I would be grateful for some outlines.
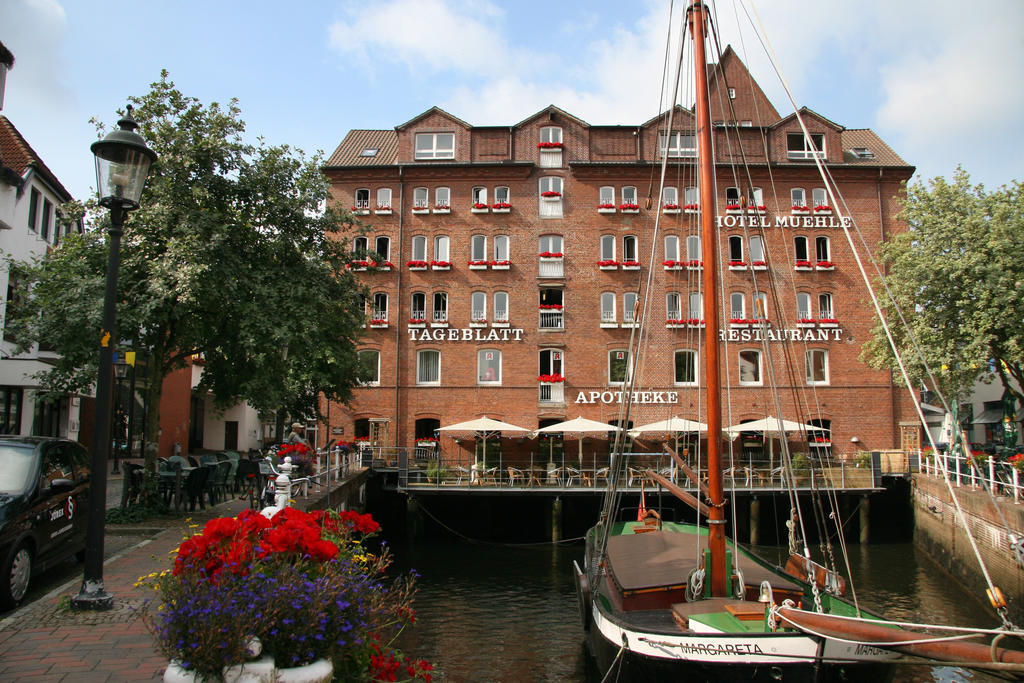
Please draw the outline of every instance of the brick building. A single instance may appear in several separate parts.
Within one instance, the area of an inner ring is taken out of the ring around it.
[[[593,126],[552,105],[517,124],[475,127],[436,107],[390,130],[351,130],[325,164],[335,203],[351,208],[368,230],[353,239],[353,251],[372,253],[361,263],[369,289],[368,326],[360,352],[377,379],[356,391],[351,406],[329,406],[330,435],[344,439],[369,435],[370,423],[387,424],[387,445],[409,446],[441,427],[484,415],[532,429],[580,415],[607,424],[618,419],[622,385],[638,300],[648,296],[646,357],[637,359],[643,392],[636,395],[630,421],[637,426],[674,416],[702,418],[700,340],[705,332],[699,297],[701,263],[692,111],[680,108],[637,125]],[[912,405],[888,374],[860,363],[861,344],[869,337],[873,313],[838,215],[813,162],[817,154],[836,181],[849,215],[871,247],[899,229],[895,196],[914,170],[869,129],[848,129],[806,109],[802,111],[813,145],[807,143],[795,116],[780,117],[731,48],[726,50],[711,79],[724,296],[722,300],[723,372],[734,388],[723,419],[730,424],[778,413],[765,376],[773,367],[785,416],[831,427],[835,452],[892,448],[917,438]],[[536,451],[538,442],[525,438],[503,443],[509,459]],[[442,438],[442,450],[452,457],[474,445]],[[658,196],[663,154],[668,156],[664,196]]]

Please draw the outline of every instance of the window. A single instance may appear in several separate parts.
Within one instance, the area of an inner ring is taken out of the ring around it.
[[[368,238],[364,236],[358,236],[353,239],[353,255],[358,259],[365,259],[365,256],[369,249],[369,245]]]
[[[668,292],[666,295],[666,320],[672,321],[682,319],[681,306],[681,298],[679,292]]]
[[[40,228],[40,236],[45,241],[49,241],[51,223],[53,214],[53,204],[48,199],[44,199]]]
[[[601,323],[613,323],[617,322],[616,313],[616,308],[615,304],[616,298],[614,292],[603,292],[600,297],[601,313]]]
[[[726,187],[726,200],[727,206],[732,206],[739,207],[741,204],[741,197],[739,187]]]
[[[454,133],[416,133],[415,138],[415,159],[451,159],[455,158],[454,149]]]
[[[623,294],[623,323],[632,323],[636,321],[637,303],[637,294],[634,292],[627,292]]]
[[[563,351],[556,349],[544,349],[539,352],[539,375],[564,375],[563,368]]]
[[[483,349],[478,352],[478,384],[501,384],[501,351],[493,349]]]
[[[819,236],[815,238],[816,253],[816,257],[819,262],[824,261],[831,261],[830,254],[830,239],[826,236]]]
[[[482,186],[472,187],[472,202],[474,206],[479,205],[487,205],[487,188]]]
[[[793,207],[801,207],[806,206],[806,192],[804,188],[791,188],[791,202]]]
[[[421,261],[425,262],[427,259],[427,238],[422,235],[417,235],[412,238],[411,251],[411,261]]]
[[[752,309],[753,317],[760,320],[763,320],[767,318],[768,305],[767,294],[764,292],[759,292],[755,291],[752,295]]]
[[[563,290],[554,288],[540,290],[539,295],[539,327],[542,329],[564,329],[563,314]]]
[[[448,323],[448,296],[447,292],[435,292],[433,296],[433,321],[439,323]]]
[[[702,259],[701,237],[695,235],[687,236],[686,243],[686,254],[687,260],[696,260],[698,261]]]
[[[751,236],[749,240],[749,249],[750,259],[752,263],[765,262],[765,256],[763,244],[763,239],[759,236]]]
[[[493,299],[493,322],[503,323],[507,323],[509,319],[509,293],[502,291],[494,292]]]
[[[675,131],[668,135],[664,132],[659,132],[659,148],[661,156],[676,157],[696,157],[696,139],[694,133]]]
[[[728,88],[728,95],[729,99],[735,99],[736,97],[736,92],[735,88]]]
[[[809,261],[808,241],[806,236],[794,236],[794,257],[796,261]]]
[[[693,350],[678,350],[675,352],[674,365],[674,383],[677,385],[689,385],[696,384],[697,379],[697,352]]]
[[[869,148],[863,147],[855,147],[850,149],[850,151],[856,158],[865,159],[874,159],[876,155]]]
[[[825,188],[814,188],[812,191],[812,197],[813,207],[824,206],[828,206],[828,195]]]
[[[486,254],[486,236],[482,235],[473,235],[471,238],[471,261],[485,261],[487,257]]]
[[[703,307],[703,300],[699,292],[691,292],[688,297],[688,312],[691,319],[703,320],[704,316]]]
[[[425,321],[426,303],[425,293],[421,292],[415,292],[411,295],[410,320]]]
[[[603,235],[600,239],[600,260],[605,261],[615,260],[616,242],[614,235]]]
[[[824,135],[819,133],[811,133],[808,138],[801,133],[789,133],[787,136],[787,151],[788,159],[793,160],[797,160],[812,159],[816,157],[824,158]]]
[[[743,246],[742,237],[738,235],[729,236],[729,258],[730,262],[743,263]]]
[[[435,189],[435,208],[440,209],[450,209],[450,188],[446,187],[439,187]]]
[[[739,379],[741,385],[761,385],[761,356],[760,351],[754,350],[744,350],[739,352]]]
[[[539,188],[540,194],[540,210],[539,215],[543,218],[558,218],[562,217],[562,195],[563,183],[560,177],[549,176],[540,178]]]
[[[610,350],[608,356],[608,372],[609,384],[623,384],[628,382],[631,366],[630,351],[622,349]]]
[[[615,188],[612,186],[602,186],[599,191],[599,204],[604,205],[615,205]]]
[[[379,351],[375,350],[360,350],[358,353],[358,375],[359,383],[364,386],[378,386],[380,377],[379,373],[380,355]]]
[[[494,191],[494,202],[497,204],[506,204],[510,203],[510,191],[508,186],[497,186]]]
[[[510,238],[506,235],[496,235],[493,240],[493,258],[497,261],[510,261]]]
[[[623,262],[638,262],[638,253],[637,236],[627,235],[623,237]]]
[[[450,261],[449,252],[449,237],[444,235],[439,235],[434,237],[434,259],[437,261],[446,262]]]
[[[363,148],[358,156],[363,157],[375,157],[380,149],[378,148]]]
[[[417,352],[417,384],[421,384],[436,385],[440,384],[440,352],[436,350],[422,350]]]
[[[750,189],[748,206],[759,207],[764,205],[763,192],[761,188],[754,187]]]
[[[390,238],[386,236],[378,236],[375,241],[375,253],[384,261],[390,260]]]
[[[699,192],[697,187],[693,186],[685,187],[684,194],[684,203],[688,206],[695,206],[699,205]]]
[[[730,293],[730,318],[741,320],[746,318],[745,311],[745,298],[743,293],[737,292]]]
[[[0,433],[7,434],[21,434],[21,412],[23,397],[23,389],[19,387],[5,386],[0,388]]]
[[[34,232],[38,231],[37,223],[38,219],[38,214],[41,195],[38,189],[32,186],[30,194],[28,220],[28,228]]]
[[[473,292],[471,298],[471,322],[486,322],[487,318],[486,308],[487,300],[486,292]]]
[[[413,209],[424,209],[429,208],[429,190],[425,187],[416,187],[413,191]]]
[[[828,383],[828,362],[827,351],[822,349],[808,349],[805,353],[806,383],[809,385],[822,385]]]
[[[559,127],[549,126],[540,128],[540,143],[548,143],[561,144],[563,141],[562,129]]]
[[[678,189],[675,187],[664,187],[662,195],[662,205],[678,205]]]
[[[388,319],[388,297],[387,293],[382,292],[378,292],[373,295],[373,305],[372,320],[386,322]]]
[[[559,235],[544,235],[539,238],[539,253],[543,254],[547,253],[552,254],[562,255],[562,237]]]
[[[434,418],[418,418],[415,423],[415,438],[418,440],[432,439],[437,440],[439,435],[440,421]]]
[[[379,188],[377,191],[377,209],[382,210],[392,209],[392,192],[391,188]]]
[[[369,209],[370,190],[365,188],[355,190],[355,209]]]
[[[808,293],[800,292],[796,294],[797,310],[797,316],[798,320],[812,320],[811,302],[811,298]]]
[[[622,188],[621,195],[623,204],[629,204],[633,205],[637,204],[637,190],[635,186],[626,186]]]
[[[668,235],[665,237],[664,248],[664,261],[679,261],[679,238],[675,235]]]
[[[833,305],[833,298],[831,293],[822,293],[818,295],[818,303],[819,319],[835,319],[835,311]]]

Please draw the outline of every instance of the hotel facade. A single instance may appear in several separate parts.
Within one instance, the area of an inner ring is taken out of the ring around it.
[[[897,195],[914,170],[869,129],[848,129],[804,108],[808,142],[795,115],[780,116],[730,48],[711,72],[719,225],[724,291],[720,299],[721,330],[707,330],[699,297],[702,272],[692,111],[682,108],[635,125],[591,125],[553,105],[512,126],[474,126],[436,107],[390,130],[350,130],[324,166],[336,205],[351,209],[366,231],[351,238],[356,268],[367,287],[367,328],[359,352],[374,378],[356,390],[350,405],[322,405],[330,439],[370,438],[385,446],[411,446],[438,437],[437,428],[485,416],[533,430],[575,417],[616,424],[628,368],[637,363],[637,385],[629,421],[634,427],[674,416],[702,419],[702,335],[715,334],[727,342],[722,354],[723,374],[733,387],[723,418],[728,425],[778,414],[767,376],[773,372],[784,417],[828,427],[832,438],[808,447],[841,453],[918,446],[920,431],[911,399],[886,371],[872,370],[859,359],[875,318],[843,226],[856,229],[871,249],[899,230]],[[440,436],[440,451],[450,460],[476,457],[480,443]],[[526,459],[539,449],[529,436],[495,444],[509,460]],[[632,358],[628,348],[646,298],[645,355]],[[814,157],[824,162],[846,204],[839,208],[819,177]],[[667,155],[665,191],[659,196],[662,159]],[[755,456],[759,443],[743,442]]]

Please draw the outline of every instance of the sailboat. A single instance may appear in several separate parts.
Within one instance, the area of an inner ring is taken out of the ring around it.
[[[937,661],[964,663],[1019,673],[1024,671],[1024,653],[1006,649],[998,636],[992,644],[962,640],[962,633],[947,638],[924,633],[866,612],[856,600],[846,598],[847,582],[837,571],[812,560],[810,552],[791,543],[791,554],[785,567],[774,566],[727,538],[720,341],[718,251],[715,184],[706,48],[711,12],[704,1],[688,2],[684,32],[692,37],[699,199],[703,264],[702,289],[707,333],[703,335],[707,438],[704,471],[692,469],[686,457],[666,448],[690,483],[689,491],[656,471],[648,470],[647,479],[687,503],[697,514],[697,523],[672,522],[642,503],[639,513],[625,518],[620,508],[625,460],[624,433],[617,437],[612,470],[600,518],[587,534],[584,564],[574,563],[579,610],[591,651],[607,680],[795,680],[808,681],[889,679],[899,663]],[[618,424],[629,424],[628,399]]]

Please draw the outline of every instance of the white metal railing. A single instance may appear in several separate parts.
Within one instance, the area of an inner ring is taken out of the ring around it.
[[[486,314],[485,310],[481,309],[473,309],[471,313],[471,318],[472,322],[477,322],[486,321]]]
[[[538,277],[545,278],[559,278],[564,277],[563,258],[545,258],[541,257],[539,261]]]
[[[563,311],[541,310],[539,313],[539,327],[542,329],[563,329]]]
[[[539,402],[544,403],[564,403],[564,384],[560,382],[541,382],[539,385]]]
[[[614,311],[602,310],[601,315],[601,322],[606,323],[612,323],[617,322],[616,316]]]
[[[446,310],[442,311],[435,310],[433,313],[432,319],[434,323],[448,323],[448,313]]]
[[[413,309],[411,312],[411,318],[416,319],[425,319],[425,310],[421,309]]]
[[[503,323],[508,322],[508,313],[507,309],[501,308],[496,308],[494,311],[494,322],[501,322]]]
[[[991,491],[1013,497],[1015,503],[1019,502],[1024,493],[1021,489],[1021,474],[1014,466],[1007,462],[997,462],[995,457],[986,454],[984,457],[975,455],[965,457],[959,454],[949,453],[932,454],[921,454],[921,473],[930,476],[943,477],[947,472],[949,478],[957,487],[968,486],[985,488]]]

